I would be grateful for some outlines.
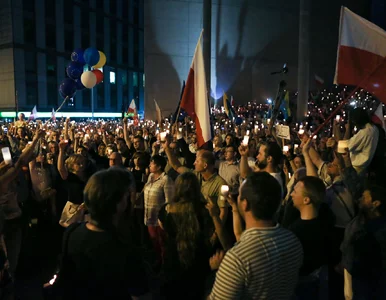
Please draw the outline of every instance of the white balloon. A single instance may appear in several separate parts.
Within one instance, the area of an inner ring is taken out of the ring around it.
[[[81,76],[81,81],[83,85],[87,88],[93,88],[96,84],[97,80],[96,76],[93,72],[89,71],[85,71],[87,72],[83,72]]]

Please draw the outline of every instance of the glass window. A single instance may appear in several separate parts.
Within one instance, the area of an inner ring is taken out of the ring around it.
[[[89,28],[89,11],[85,10],[81,10],[81,28],[87,30],[88,32]]]
[[[116,74],[114,70],[112,69],[110,72],[110,82],[111,84],[115,84],[116,82]]]
[[[46,33],[46,47],[48,48],[55,49],[56,47],[56,31],[54,26],[47,26],[45,27]]]
[[[114,1],[110,0],[110,14],[115,15],[117,14],[117,5],[116,1]],[[122,1],[125,2],[127,1]]]
[[[97,14],[96,17],[96,25],[97,35],[102,35],[103,37],[104,31],[104,23],[105,19],[102,14]]]
[[[110,49],[110,55],[109,57],[110,61],[114,61],[114,63],[117,59],[117,51],[116,40],[114,39],[115,40],[111,40]]]
[[[58,108],[56,107],[59,97],[58,88],[56,80],[56,76],[54,77],[48,77],[47,80],[47,102],[48,106],[53,107],[54,109]]]
[[[97,36],[96,43],[97,50],[98,49],[104,49],[104,41],[103,37],[99,36]],[[103,53],[103,50],[102,51]]]
[[[35,75],[28,75],[26,81],[26,101],[27,105],[37,105],[38,103],[38,97],[37,80],[37,76]]]
[[[73,1],[67,1],[69,0],[65,1],[64,1],[63,5],[64,21],[65,23],[69,24],[73,24],[74,14],[74,8],[72,3],[71,2]]]
[[[105,92],[104,85],[103,83],[96,85],[97,97],[97,108],[102,109],[106,108],[105,107],[105,100],[104,102],[105,97],[104,92]]]
[[[143,81],[143,86],[145,89],[145,74],[142,75]]]
[[[65,51],[70,52],[72,52],[74,48],[74,31],[72,30],[67,30],[67,28],[64,32],[65,38]]]
[[[56,57],[51,55],[47,55],[46,58],[46,65],[47,77],[51,77],[55,76],[55,82],[56,80],[57,70],[57,66]]]
[[[31,44],[35,45],[36,43],[36,27],[35,20],[26,18],[24,18],[24,42],[27,44]]]
[[[111,109],[113,110],[117,110],[117,86],[115,85],[111,85],[110,90],[111,95],[110,96]]]
[[[133,87],[138,87],[138,73],[134,72],[133,75]]]
[[[128,65],[128,48],[126,47],[122,47],[122,63],[126,65],[127,63]]]
[[[23,10],[27,12],[31,12],[34,13],[35,11],[35,0],[23,0]]]
[[[91,108],[91,89],[87,89],[87,88],[82,90],[83,106],[85,108]]]
[[[122,1],[122,16],[123,20],[127,20],[129,16],[129,1]]]
[[[37,70],[37,61],[36,52],[26,51],[24,53],[25,64],[25,68],[26,72],[31,72],[36,74]]]
[[[56,14],[55,5],[56,1],[49,0],[45,0],[45,15],[46,19],[55,20]]]
[[[86,48],[90,47],[90,40],[89,33],[87,32],[82,32],[82,34],[81,45],[83,49],[88,49]]]

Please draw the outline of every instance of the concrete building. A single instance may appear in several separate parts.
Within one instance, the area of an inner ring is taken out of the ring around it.
[[[211,84],[210,91],[213,99],[220,99],[224,91],[233,96],[236,104],[256,100],[261,103],[275,96],[278,83],[282,78],[288,82],[287,88],[297,90],[298,66],[299,26],[299,0],[275,0],[271,1],[255,0],[212,0]],[[145,0],[145,65],[146,81],[145,102],[146,116],[154,118],[154,97],[157,101],[164,116],[174,111],[179,99],[182,83],[187,77],[195,47],[203,25],[203,0]],[[340,9],[343,3],[355,12],[366,18],[370,18],[371,3],[365,0],[329,0],[321,1],[307,0],[311,3],[309,35],[309,76],[310,88],[314,88],[315,74],[324,79],[326,84],[331,84],[333,79],[337,47]],[[288,75],[269,75],[274,71],[281,70],[285,62],[289,69]]]
[[[115,112],[120,114],[122,107],[127,107],[131,99],[135,99],[140,111],[144,108],[144,50],[143,46],[144,34],[143,1],[139,0],[0,0],[0,112],[14,112],[17,105],[19,111],[30,111],[36,104],[38,112],[50,112],[52,108],[57,109],[63,100],[58,93],[58,86],[66,76],[65,70],[70,60],[71,52],[77,48],[86,48],[93,46],[106,54],[107,62],[103,69],[104,81],[91,90],[78,91],[74,99],[73,106],[64,106],[63,110],[69,112],[90,112],[92,99],[94,103],[95,112]]]

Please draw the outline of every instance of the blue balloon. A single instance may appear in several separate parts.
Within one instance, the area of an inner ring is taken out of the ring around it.
[[[68,97],[72,98],[76,92],[76,85],[75,81],[69,78],[65,78],[62,82],[59,87],[59,94],[64,98]]]
[[[77,90],[81,90],[85,89],[85,87],[82,83],[80,79],[76,80],[75,79],[76,84],[76,88]]]
[[[236,117],[234,122],[235,122],[236,125],[241,125],[243,121],[244,120],[240,117]]]
[[[71,56],[71,60],[74,62],[77,62],[83,64],[83,65],[85,64],[84,55],[84,50],[79,48],[80,49],[76,49],[72,52]]]
[[[99,62],[100,56],[99,52],[98,51],[95,47],[90,47],[86,49],[83,56],[85,61],[89,66],[93,66],[97,64]]]
[[[66,70],[67,75],[71,78],[75,80],[75,79],[79,79],[81,75],[83,72],[83,65],[77,62],[71,62],[68,66]]]

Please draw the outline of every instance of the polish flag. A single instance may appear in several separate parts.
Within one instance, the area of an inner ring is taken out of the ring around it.
[[[386,130],[384,118],[383,111],[383,105],[384,104],[380,103],[373,115],[371,119],[373,123],[380,125],[384,130]]]
[[[340,26],[340,30],[336,68],[334,83],[348,85],[359,86],[376,96],[376,97],[386,104],[386,32],[379,27],[365,19],[357,15],[343,6],[341,10]]]
[[[199,148],[212,139],[209,104],[207,94],[206,78],[205,74],[204,61],[202,49],[202,31],[197,44],[185,87],[180,106],[189,115],[196,126],[197,144]]]
[[[37,109],[35,104],[35,106],[33,108],[29,117],[29,120],[33,120],[37,119],[38,115]]]

